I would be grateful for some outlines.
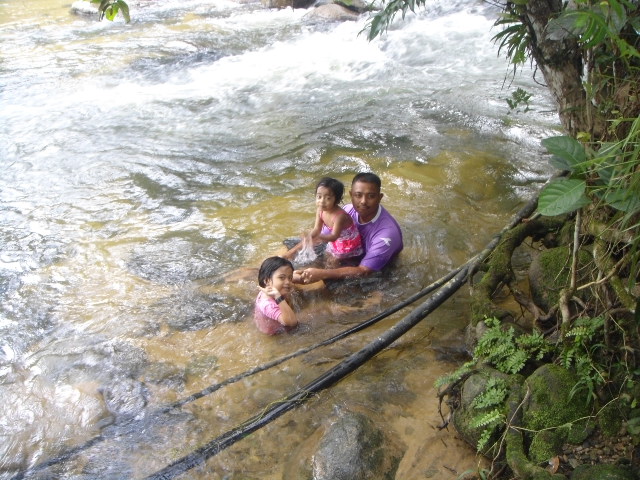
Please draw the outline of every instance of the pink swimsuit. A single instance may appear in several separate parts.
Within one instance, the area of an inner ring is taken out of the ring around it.
[[[363,254],[362,239],[354,221],[352,221],[350,226],[342,230],[339,237],[334,241],[328,243],[327,247],[327,251],[337,258],[346,258],[359,256]],[[321,214],[321,219],[329,231],[331,231],[324,221]],[[348,215],[346,212],[342,211],[340,214]]]

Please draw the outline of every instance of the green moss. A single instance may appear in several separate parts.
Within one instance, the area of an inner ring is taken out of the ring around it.
[[[619,433],[622,426],[623,418],[627,418],[629,409],[627,402],[623,402],[618,398],[610,402],[599,411],[597,418],[598,425],[602,433],[606,436],[612,437],[617,435]]]
[[[545,364],[528,377],[525,383],[530,393],[529,400],[523,413],[523,424],[527,429],[535,431],[552,428],[563,427],[568,428],[567,436],[573,443],[587,437],[590,432],[586,420],[580,420],[590,415],[590,405],[581,400],[571,398],[570,392],[577,380],[575,375],[560,366],[549,364]]]
[[[541,252],[539,258],[540,276],[539,281],[545,297],[543,304],[550,305],[555,305],[558,303],[561,290],[569,286],[570,282],[571,248],[565,245]],[[588,277],[588,266],[592,260],[591,254],[586,249],[580,249],[578,257],[578,284],[583,283]]]
[[[634,480],[634,476],[630,469],[626,467],[618,465],[613,465],[601,464],[599,465],[582,465],[577,467],[573,473],[572,480]]]
[[[566,430],[562,429],[555,430],[545,430],[535,434],[530,446],[528,456],[531,461],[538,464],[546,462],[550,459],[562,452],[562,447],[566,438]]]

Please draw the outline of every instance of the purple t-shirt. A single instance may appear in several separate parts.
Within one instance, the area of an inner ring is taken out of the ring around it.
[[[393,257],[399,253],[403,248],[403,244],[402,233],[399,225],[387,210],[380,206],[377,214],[370,222],[363,224],[358,223],[358,213],[350,203],[343,208],[352,218],[357,226],[362,238],[364,250],[364,255],[359,264],[367,267],[374,271],[378,271],[385,267]]]

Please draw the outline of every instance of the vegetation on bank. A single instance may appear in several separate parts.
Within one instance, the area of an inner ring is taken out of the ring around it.
[[[638,2],[626,0],[518,0],[502,1],[490,1],[502,10],[494,25],[500,29],[494,39],[513,67],[513,72],[531,60],[556,100],[565,134],[542,141],[562,175],[548,183],[539,196],[537,217],[511,231],[484,266],[480,281],[472,286],[472,326],[481,326],[472,360],[439,382],[441,399],[448,396],[460,411],[461,389],[470,376],[489,367],[500,373],[483,377],[477,398],[470,403],[470,425],[476,428],[477,451],[493,457],[505,457],[512,474],[519,478],[565,478],[540,468],[568,437],[551,433],[569,430],[586,420],[608,435],[617,435],[621,427],[640,445],[640,323],[638,277],[640,262],[640,107],[639,96],[640,48],[640,13]],[[505,377],[533,373],[546,364],[563,369],[565,381],[571,384],[568,392],[549,401],[550,412],[559,404],[588,406],[588,414],[581,412],[524,428],[522,414],[536,390],[535,381],[521,380],[511,387]],[[521,292],[511,265],[511,254],[525,240],[549,247],[549,238],[562,248],[547,255],[544,270],[552,279],[547,297],[534,298]],[[395,17],[427,4],[426,0],[388,0],[368,24],[369,39],[384,33]],[[516,331],[511,312],[501,310],[493,301],[494,292],[506,289],[521,306],[530,322],[528,332]],[[528,107],[529,94],[519,90],[508,100],[510,108]],[[543,431],[548,441],[535,441]]]

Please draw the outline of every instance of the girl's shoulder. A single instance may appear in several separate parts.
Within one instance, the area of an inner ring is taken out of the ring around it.
[[[335,212],[335,217],[336,219],[340,217],[346,219],[348,224],[349,223],[353,220],[350,214],[342,208],[338,206]]]

